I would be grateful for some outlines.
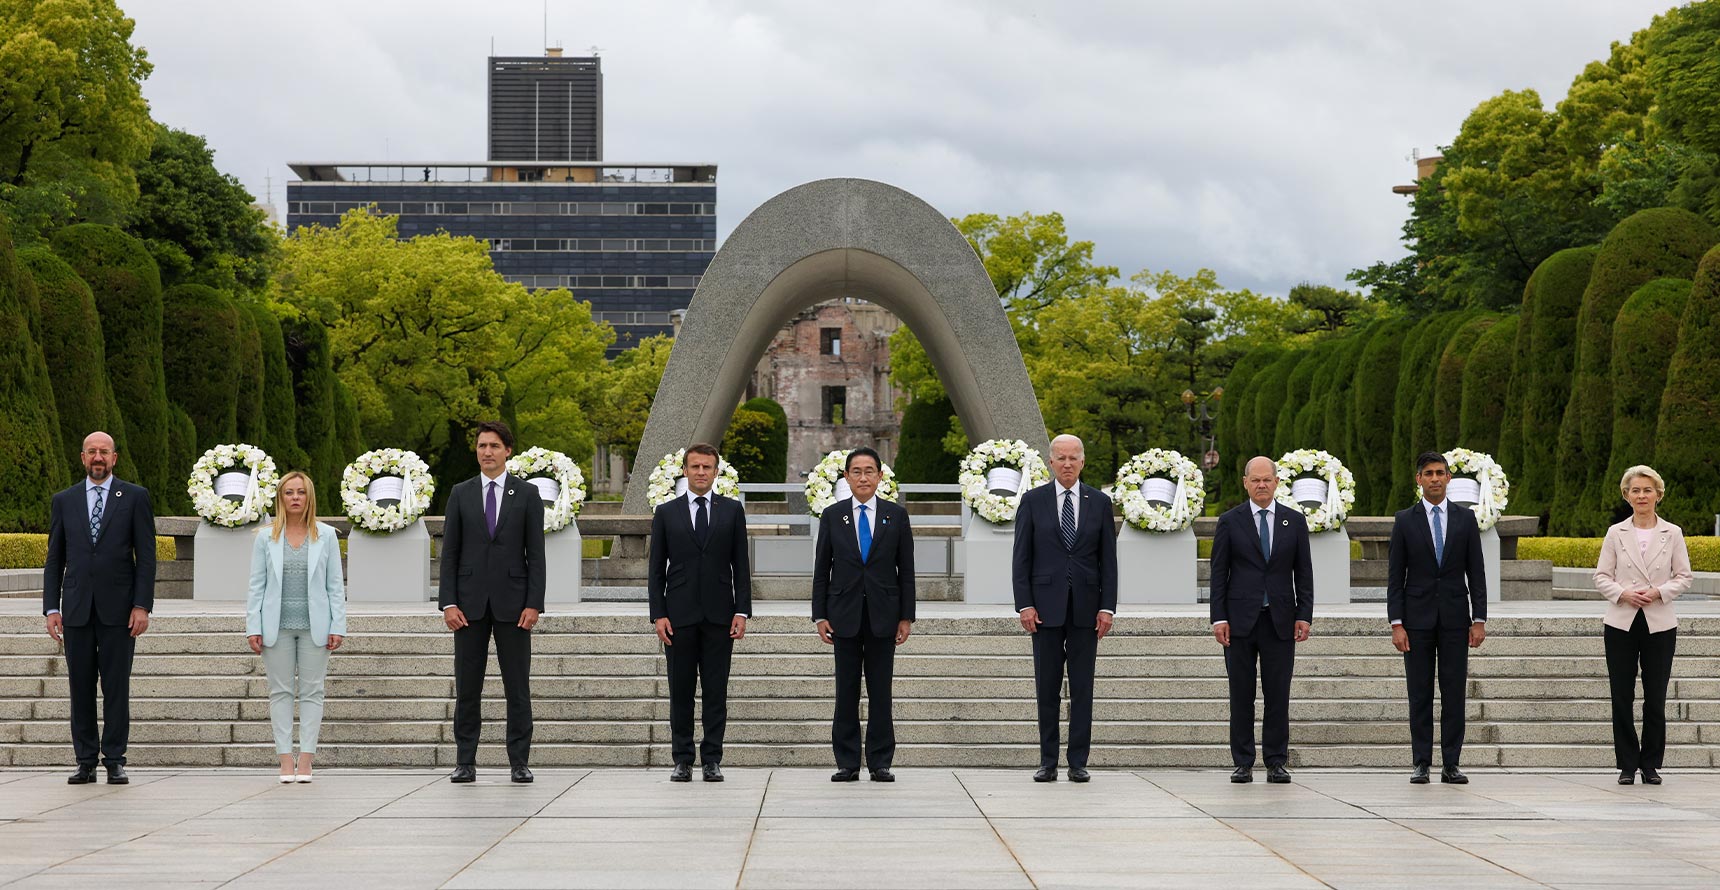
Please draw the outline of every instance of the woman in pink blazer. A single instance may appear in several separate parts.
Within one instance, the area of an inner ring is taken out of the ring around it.
[[[1682,529],[1658,516],[1655,509],[1664,495],[1664,482],[1655,470],[1639,464],[1624,472],[1620,491],[1633,510],[1632,517],[1611,527],[1604,539],[1595,575],[1596,586],[1609,602],[1604,619],[1605,653],[1610,681],[1614,743],[1620,785],[1630,785],[1639,768],[1646,784],[1660,785],[1666,740],[1665,702],[1675,648],[1677,620],[1671,601],[1690,587],[1693,577]],[[1634,695],[1639,662],[1643,681],[1643,731],[1639,742],[1634,722]]]

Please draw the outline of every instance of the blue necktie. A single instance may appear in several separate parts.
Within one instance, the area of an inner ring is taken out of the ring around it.
[[[1443,533],[1440,507],[1436,506],[1432,509],[1432,534],[1434,542],[1437,563],[1441,566],[1443,565]]]
[[[95,502],[90,514],[90,524],[89,531],[92,544],[96,541],[100,533],[103,510],[103,490],[102,486],[96,486],[94,490]]]
[[[1269,510],[1262,508],[1257,511],[1259,522],[1258,528],[1263,560],[1269,560],[1270,554],[1270,541]],[[1269,600],[1269,596],[1263,591],[1263,608],[1267,607]]]
[[[872,535],[866,505],[862,504],[858,508],[860,512],[858,535],[859,547],[863,562],[869,559],[869,553],[872,542]]]

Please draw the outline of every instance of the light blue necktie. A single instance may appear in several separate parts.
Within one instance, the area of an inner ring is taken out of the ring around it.
[[[1257,511],[1259,522],[1258,528],[1261,548],[1264,560],[1270,560],[1270,544],[1269,509],[1262,508]],[[1263,591],[1263,609],[1269,604],[1269,595]]]
[[[859,547],[863,562],[869,558],[869,552],[872,541],[872,535],[867,515],[867,506],[863,504],[858,506],[860,511],[858,534]]]
[[[1441,518],[1441,507],[1435,506],[1432,510],[1432,534],[1434,542],[1437,563],[1443,567],[1443,532]]]
[[[100,485],[94,488],[95,501],[90,513],[90,536],[92,544],[98,539],[100,533],[103,510],[103,489]]]

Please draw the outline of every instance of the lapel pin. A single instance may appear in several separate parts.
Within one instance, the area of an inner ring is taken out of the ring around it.
[[[1287,519],[1283,519],[1285,520],[1281,520],[1281,525],[1287,527],[1289,523]]]
[[[515,492],[511,489],[507,489],[509,490],[506,490],[506,495],[511,497],[514,493]]]
[[[123,495],[123,491],[115,490],[112,496],[117,498]]]

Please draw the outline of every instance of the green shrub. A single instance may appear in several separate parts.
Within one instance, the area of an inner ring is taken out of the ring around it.
[[[1595,568],[1605,537],[1525,537],[1518,540],[1517,558],[1524,560],[1550,560],[1554,566],[1572,568]],[[1720,572],[1720,539],[1712,536],[1687,536],[1685,540],[1694,572]]]
[[[949,453],[943,446],[943,440],[956,416],[951,401],[947,397],[935,399],[916,399],[905,407],[896,459],[892,468],[899,483],[955,483],[960,473],[960,456]]]
[[[1480,334],[1462,367],[1462,376],[1455,386],[1461,393],[1456,413],[1461,421],[1456,434],[1442,441],[1497,455],[1503,430],[1502,420],[1507,403],[1501,400],[1500,394],[1507,391],[1512,374],[1513,353],[1518,340],[1519,318],[1512,316],[1501,319],[1479,319],[1491,322]],[[1521,468],[1502,464],[1508,479]],[[1443,398],[1448,382],[1441,381],[1440,391]]]
[[[773,425],[773,419],[769,414],[738,407],[733,413],[719,448],[725,461],[734,467],[741,482],[774,482],[778,480],[764,478],[766,458],[763,443],[769,438]]]
[[[44,533],[0,533],[0,569],[39,569],[45,567],[48,534]],[[170,562],[177,558],[175,538],[167,536],[156,536],[156,558],[158,562]]]
[[[1279,437],[1278,428],[1281,409],[1288,398],[1288,380],[1306,353],[1300,350],[1286,351],[1253,378],[1255,424],[1251,450],[1248,455],[1241,455],[1244,462],[1255,455],[1277,456],[1280,452],[1274,450]]]
[[[1459,443],[1462,432],[1466,366],[1478,341],[1500,320],[1496,314],[1477,315],[1458,326],[1447,340],[1442,353],[1437,358],[1433,401],[1434,441],[1438,443]],[[1510,369],[1510,350],[1514,343],[1505,343],[1503,357],[1504,373],[1493,378],[1496,389],[1488,395],[1495,406],[1502,407],[1501,394],[1506,390]],[[1487,448],[1466,441],[1461,444],[1493,454],[1497,447],[1498,415],[1496,410],[1484,438]]]
[[[127,451],[124,424],[107,375],[105,351],[94,295],[72,268],[47,248],[40,246],[17,252],[18,260],[35,280],[43,323],[42,346],[48,374],[53,387],[65,471],[75,477],[81,474],[80,457],[83,438],[92,431],[108,431],[122,455]]]
[[[162,296],[158,270],[144,243],[114,227],[85,223],[66,227],[53,234],[52,247],[91,288],[100,317],[109,379],[124,421],[127,449],[123,452],[115,474],[143,485],[153,492],[184,488],[184,479],[168,471],[169,416],[162,351]]]
[[[334,381],[336,442],[336,464],[341,474],[345,467],[367,450],[364,445],[356,398],[348,387],[336,376]],[[504,418],[512,431],[519,426],[509,404],[504,411]],[[525,446],[521,445],[518,449],[523,450]],[[337,475],[331,479],[341,478]]]
[[[194,511],[187,489],[191,468],[204,449],[198,449],[196,425],[185,408],[177,404],[169,404],[169,439],[168,470],[176,475],[177,483],[170,487],[152,491],[152,504],[157,515],[193,515]]]
[[[307,462],[302,465],[316,480],[335,480],[341,477],[345,464],[340,460],[336,410],[335,375],[333,371],[327,331],[320,323],[307,319],[296,319],[282,324],[287,360],[293,376],[297,441]],[[438,476],[438,496],[446,495]],[[451,442],[449,448],[468,451],[469,447],[463,449]]]
[[[1654,460],[1656,433],[1668,369],[1680,338],[1679,326],[1693,282],[1682,279],[1656,279],[1638,289],[1625,303],[1614,323],[1614,348],[1611,364],[1614,398],[1614,425],[1611,456],[1603,478],[1613,480],[1610,518],[1616,521],[1629,514],[1629,506],[1617,495],[1616,484],[1627,468]]]
[[[1525,289],[1522,303],[1518,313],[1513,320],[1515,335],[1504,402],[1501,409],[1498,440],[1494,456],[1508,474],[1520,474],[1523,466],[1523,414],[1528,382],[1530,336],[1534,312],[1532,297],[1535,285],[1535,274],[1540,273],[1542,267],[1537,267]],[[1517,505],[1512,503],[1514,512]]]
[[[201,284],[181,284],[168,288],[163,295],[163,362],[170,402],[186,411],[194,425],[193,458],[212,447],[238,440],[237,407],[240,382],[239,326],[238,309],[232,300],[222,292]]]
[[[1413,466],[1397,466],[1393,460],[1394,409],[1401,355],[1405,339],[1414,324],[1409,320],[1395,319],[1378,325],[1358,360],[1353,390],[1355,411],[1351,421],[1353,462],[1349,465],[1357,481],[1357,501],[1354,512],[1360,515],[1389,515],[1389,506],[1404,499],[1393,496],[1395,480],[1413,477]]]
[[[266,448],[267,415],[264,408],[265,373],[261,337],[256,317],[241,304],[235,303],[239,339],[235,345],[239,365],[235,415],[237,440]]]
[[[1292,448],[1320,448],[1324,430],[1325,401],[1334,381],[1332,372],[1338,353],[1344,344],[1343,340],[1328,339],[1317,344],[1310,355],[1298,364],[1296,376],[1306,376],[1308,380],[1304,402],[1296,410],[1292,426],[1293,442]],[[1303,384],[1293,379],[1291,388],[1299,388]]]
[[[33,281],[15,259],[8,227],[0,219],[0,343],[6,344],[0,351],[0,455],[0,531],[44,530],[48,523],[49,502],[54,492],[67,484],[68,474],[46,361],[35,334],[30,329],[28,306],[37,302]]]
[[[1435,399],[1439,361],[1452,331],[1469,317],[1467,312],[1455,311],[1430,315],[1418,322],[1403,339],[1400,358],[1395,376],[1395,394],[1391,414],[1390,460],[1393,467],[1411,466],[1416,455],[1427,450],[1443,450],[1450,447],[1439,440],[1436,427]]]
[[[309,460],[297,440],[296,408],[292,370],[288,364],[281,321],[266,306],[259,304],[242,304],[240,309],[254,321],[258,331],[263,371],[262,405],[266,420],[260,444],[271,455],[283,473],[289,468],[309,468]]]
[[[767,439],[761,443],[765,461],[759,472],[759,482],[780,483],[787,481],[789,432],[787,416],[782,406],[771,398],[759,397],[747,401],[741,405],[741,409],[768,414],[771,418],[771,425]]]
[[[1563,534],[1596,532],[1605,525],[1617,500],[1616,481],[1604,479],[1610,457],[1614,407],[1611,367],[1614,321],[1627,298],[1646,282],[1663,277],[1688,278],[1702,255],[1720,239],[1709,224],[1688,210],[1662,207],[1639,211],[1619,223],[1603,242],[1586,288],[1577,326],[1577,353],[1571,392],[1559,438],[1558,476],[1550,530]]]
[[[1311,405],[1317,372],[1322,368],[1329,349],[1323,351],[1320,346],[1329,346],[1329,342],[1302,350],[1293,370],[1288,375],[1285,385],[1285,396],[1275,423],[1275,435],[1267,456],[1275,458],[1288,451],[1301,447],[1318,447],[1307,445],[1302,432],[1307,424],[1305,420],[1316,413]]]
[[[1720,457],[1716,451],[1716,434],[1720,426],[1720,322],[1720,248],[1710,250],[1702,260],[1681,317],[1678,341],[1668,369],[1659,415],[1654,466],[1668,484],[1663,510],[1668,519],[1688,529],[1709,528],[1720,511]]]
[[[1530,340],[1523,402],[1520,469],[1508,465],[1504,467],[1512,479],[1511,512],[1541,516],[1544,528],[1556,490],[1556,455],[1565,408],[1570,400],[1577,317],[1599,246],[1561,250],[1540,264],[1527,285],[1526,304],[1532,303]]]
[[[1219,403],[1218,440],[1222,463],[1214,472],[1231,472],[1234,478],[1241,478],[1247,460],[1258,453],[1254,412],[1256,391],[1254,378],[1284,354],[1282,348],[1275,345],[1252,349],[1237,361],[1223,382],[1225,392]]]
[[[1352,419],[1354,415],[1354,393],[1355,371],[1372,329],[1353,333],[1339,341],[1327,374],[1329,379],[1321,399],[1322,420],[1319,435],[1315,440],[1319,444],[1308,446],[1325,449],[1349,467],[1353,467],[1353,444]]]

